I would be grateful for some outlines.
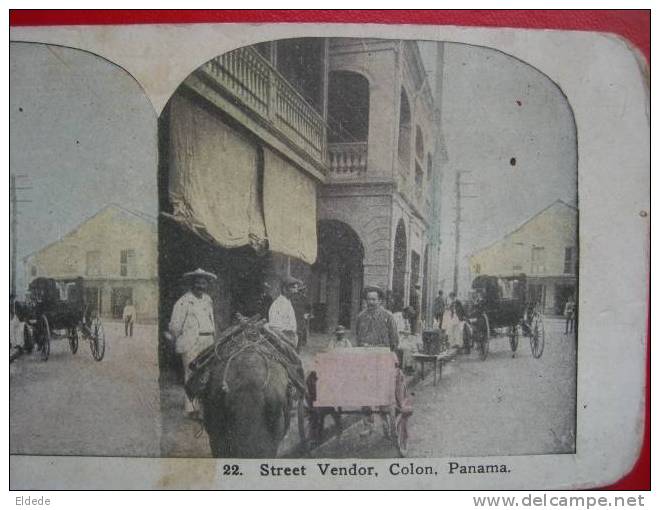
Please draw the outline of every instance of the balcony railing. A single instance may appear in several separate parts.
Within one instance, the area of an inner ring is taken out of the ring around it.
[[[328,145],[328,159],[330,171],[333,178],[340,179],[348,179],[358,177],[366,173],[367,169],[367,142],[354,142],[350,143],[336,143]]]
[[[202,67],[202,72],[211,78],[244,105],[269,123],[293,142],[321,162],[325,162],[326,140],[326,126],[322,117],[288,81],[265,59],[257,51],[250,47],[245,47],[224,54],[212,60]]]

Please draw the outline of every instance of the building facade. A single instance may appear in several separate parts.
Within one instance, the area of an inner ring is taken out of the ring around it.
[[[479,274],[501,276],[523,273],[527,275],[529,299],[542,305],[545,314],[562,315],[565,303],[571,297],[577,298],[578,244],[577,230],[578,212],[576,208],[558,199],[497,242],[473,254],[470,258],[470,265],[473,278]]]
[[[27,283],[38,277],[47,277],[57,279],[67,279],[83,276],[85,283],[85,297],[88,304],[100,312],[102,317],[120,319],[126,302],[130,300],[135,304],[138,322],[155,322],[158,314],[157,235],[156,222],[154,218],[128,210],[116,205],[108,205],[95,215],[55,242],[24,258]]]
[[[204,267],[220,276],[211,291],[221,327],[230,323],[233,313],[259,313],[258,298],[265,282],[276,295],[282,274],[291,274],[305,281],[307,290],[302,308],[312,313],[311,329],[329,332],[338,324],[354,328],[364,286],[375,285],[388,292],[388,305],[395,310],[411,304],[417,309],[430,308],[429,233],[434,214],[432,182],[435,133],[433,99],[417,43],[410,41],[311,38],[277,41],[241,48],[214,58],[190,75],[171,98],[160,120],[160,211],[159,263],[163,327],[178,296],[184,291],[179,277],[183,270]]]
[[[376,286],[388,292],[388,306],[397,312],[410,304],[418,310],[428,308],[430,287],[429,268],[429,245],[430,223],[433,217],[432,200],[433,154],[437,131],[433,123],[433,98],[417,43],[408,41],[341,39],[333,39],[329,41],[328,150],[328,170],[326,182],[319,188],[319,257],[314,267],[311,289],[316,316],[320,318],[320,328],[331,329],[339,323],[352,328],[360,306],[360,291],[363,286]]]

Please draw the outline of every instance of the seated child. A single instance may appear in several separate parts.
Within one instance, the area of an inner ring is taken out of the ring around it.
[[[330,351],[335,349],[346,348],[351,348],[352,345],[349,339],[345,337],[346,329],[342,325],[338,325],[335,330],[333,338],[329,342],[327,350]]]

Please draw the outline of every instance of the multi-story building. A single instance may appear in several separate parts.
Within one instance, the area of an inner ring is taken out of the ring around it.
[[[277,41],[241,48],[214,58],[191,74],[173,95],[160,120],[160,269],[162,316],[165,325],[174,302],[181,292],[180,272],[200,266],[219,274],[219,282],[212,290],[217,317],[226,324],[233,312],[250,313],[260,311],[257,302],[265,281],[276,291],[278,277],[287,272],[304,280],[307,286],[307,304],[313,312],[312,328],[325,332],[340,323],[351,328],[360,308],[362,287],[373,284],[389,292],[389,305],[397,310],[409,304],[418,308],[429,305],[429,227],[434,218],[432,194],[434,142],[433,99],[417,43],[410,41],[308,38]]]
[[[107,318],[120,318],[127,300],[132,300],[136,308],[138,321],[155,321],[158,313],[157,246],[157,232],[155,219],[112,204],[105,207],[92,217],[58,240],[24,258],[27,283],[38,277],[47,277],[57,279],[68,279],[82,276],[85,281],[85,295],[87,303]]]
[[[558,199],[501,239],[470,256],[470,266],[473,277],[480,274],[503,276],[523,273],[527,275],[529,299],[542,305],[546,314],[562,314],[565,304],[569,297],[575,297],[577,285],[578,251],[577,225],[578,215],[576,208]]]

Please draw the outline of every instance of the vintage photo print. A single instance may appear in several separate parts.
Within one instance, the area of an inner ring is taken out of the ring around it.
[[[10,314],[10,456],[12,488],[578,488],[614,482],[628,471],[638,454],[643,416],[648,217],[648,100],[647,80],[634,53],[620,40],[601,34],[445,27],[234,25],[13,28],[10,46],[11,293]],[[115,475],[105,480],[71,476],[83,465],[99,465]]]

